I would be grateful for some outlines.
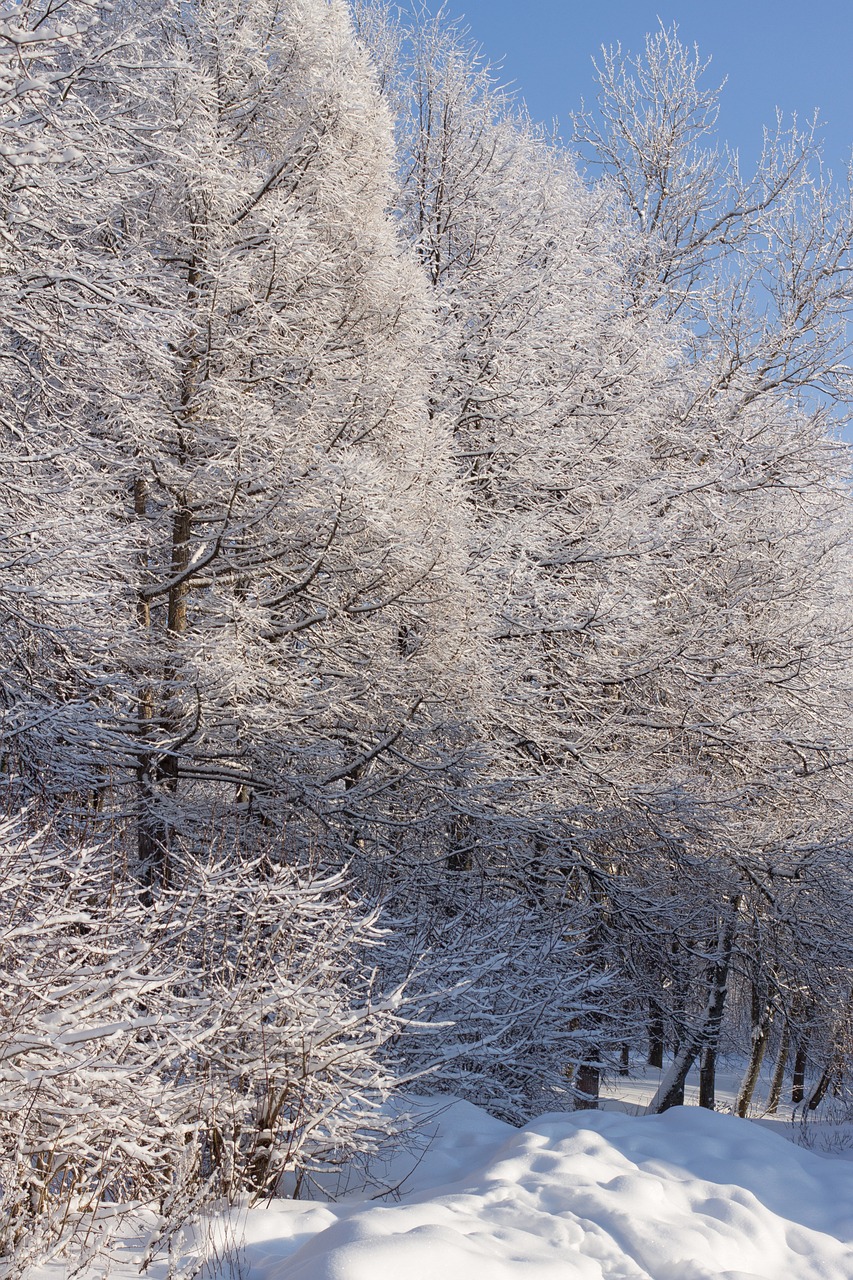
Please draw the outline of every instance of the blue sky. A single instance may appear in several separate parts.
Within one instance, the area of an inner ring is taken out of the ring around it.
[[[719,0],[670,2],[663,0],[461,0],[447,6],[451,16],[464,15],[474,37],[490,60],[503,59],[504,79],[515,83],[534,117],[549,122],[557,116],[564,137],[570,136],[569,112],[595,96],[590,58],[603,45],[621,41],[623,49],[640,50],[645,32],[656,29],[658,17],[667,25],[677,21],[682,39],[713,59],[708,75],[717,83],[727,76],[720,119],[720,135],[739,149],[744,167],[749,168],[760,150],[762,125],[774,123],[776,106],[805,118],[817,107],[825,121],[826,159],[836,173],[846,167],[853,144],[853,4],[848,0]]]

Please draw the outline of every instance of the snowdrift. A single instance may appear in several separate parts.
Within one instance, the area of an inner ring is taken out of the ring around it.
[[[516,1131],[463,1102],[449,1105],[435,1123],[431,1147],[416,1166],[392,1170],[402,1180],[397,1204],[350,1199],[334,1204],[280,1202],[249,1214],[245,1244],[233,1272],[244,1280],[849,1280],[853,1277],[853,1164],[815,1155],[752,1123],[694,1108],[678,1108],[660,1116],[636,1118],[614,1113],[551,1114]]]

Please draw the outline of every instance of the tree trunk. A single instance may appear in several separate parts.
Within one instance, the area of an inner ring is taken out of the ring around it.
[[[662,1012],[656,1001],[649,999],[649,1008],[648,1037],[649,1042],[648,1065],[662,1070],[663,1064],[664,1040],[664,1028]]]
[[[177,744],[183,728],[179,690],[181,675],[181,658],[175,650],[175,642],[185,635],[187,630],[189,582],[184,578],[173,585],[168,592],[167,633],[171,651],[164,662],[162,726],[173,744],[164,751],[157,768],[157,780],[174,796],[178,787],[180,764]],[[192,514],[185,499],[175,515],[173,521],[170,574],[175,579],[186,573],[189,567]],[[154,855],[152,882],[168,888],[173,879],[171,853],[173,833],[168,823],[161,819],[152,818],[158,834]]]
[[[145,884],[151,889],[156,885],[168,886],[172,879],[170,851],[173,837],[168,823],[158,811],[160,786],[176,793],[180,770],[179,751],[184,730],[180,693],[182,659],[178,647],[188,628],[191,544],[194,516],[189,493],[185,490],[175,495],[169,552],[169,581],[161,589],[167,597],[166,639],[161,683],[156,693],[152,682],[139,701],[140,735],[148,738],[158,701],[160,727],[171,742],[155,758],[150,751],[142,752],[137,772],[139,785],[138,852]],[[202,359],[196,346],[198,336],[195,332],[188,338],[188,353],[181,380],[180,417],[174,456],[183,468],[192,454],[192,422],[198,411],[197,398]],[[147,515],[148,498],[146,481],[140,476],[134,485],[134,510],[138,518]],[[187,300],[193,307],[198,301],[202,279],[196,262],[189,264]],[[137,605],[137,621],[151,634],[150,599],[140,590]],[[140,578],[145,581],[148,565],[140,563]]]
[[[600,1089],[600,1070],[597,1065],[585,1063],[578,1068],[574,1106],[576,1110],[598,1109]]]
[[[602,1017],[601,1012],[592,1012],[583,1020],[589,1031],[589,1056],[586,1062],[580,1064],[577,1074],[575,1109],[598,1109],[601,1080],[599,1039]],[[591,970],[600,973],[605,970],[604,951],[606,936],[605,920],[608,907],[608,898],[604,880],[591,868],[587,868],[589,886],[589,901],[595,912],[592,925],[583,948]]]
[[[760,1001],[754,1001],[754,1013],[752,1033],[752,1043],[749,1061],[736,1101],[735,1112],[740,1118],[746,1118],[757,1083],[768,1042],[773,1016],[773,1009],[769,1002],[761,1006]],[[755,987],[753,993],[755,997]]]
[[[686,1078],[694,1062],[702,1040],[701,1034],[686,1037],[677,1051],[669,1068],[666,1072],[656,1093],[648,1107],[648,1114],[657,1114],[676,1106],[683,1105]]]
[[[154,694],[150,671],[146,671],[137,699],[137,729],[140,745],[136,769],[137,795],[137,812],[136,819],[138,875],[145,889],[145,898],[150,903],[152,890],[159,880],[158,870],[163,856],[165,832],[156,816],[155,805],[156,786],[159,779],[159,769],[153,750],[152,736],[154,713]],[[150,642],[151,606],[142,588],[147,584],[148,566],[147,555],[142,551],[139,561],[140,588],[137,595],[136,610],[137,623]],[[143,476],[139,475],[134,480],[134,514],[139,521],[147,517],[148,487]],[[146,653],[146,661],[150,661],[150,654]]]
[[[470,872],[473,868],[473,847],[470,829],[471,825],[470,818],[465,814],[457,814],[452,817],[449,823],[448,834],[448,851],[446,859],[447,870],[453,873]]]
[[[702,1052],[700,1072],[699,1106],[711,1110],[715,1110],[715,1084],[716,1062],[716,1048],[708,1044]]]
[[[791,1101],[795,1106],[804,1100],[804,1089],[809,1036],[808,1031],[805,1031],[797,1043],[794,1062]]]
[[[172,518],[170,557],[170,583],[167,596],[167,652],[163,674],[163,727],[171,742],[159,764],[160,777],[165,788],[173,795],[177,792],[180,773],[180,750],[187,740],[182,700],[183,658],[180,651],[182,638],[187,634],[194,513],[190,492],[184,489],[175,494],[175,507]],[[203,366],[198,333],[193,332],[188,339],[188,352],[182,376],[180,425],[177,432],[176,457],[182,467],[187,466],[194,452],[193,421],[198,413],[198,389]],[[165,821],[158,875],[160,884],[167,887],[172,881],[171,851],[174,833]],[[198,265],[194,260],[189,267],[187,285],[189,306],[197,305],[201,288],[201,278]]]
[[[767,1108],[767,1115],[775,1115],[779,1105],[789,1053],[790,1039],[790,1030],[787,1021],[783,1027],[778,1051],[770,1087]]]
[[[822,1101],[830,1085],[836,1077],[838,1070],[838,1064],[832,1059],[826,1066],[815,1088],[809,1097],[806,1108],[810,1112],[816,1110]]]

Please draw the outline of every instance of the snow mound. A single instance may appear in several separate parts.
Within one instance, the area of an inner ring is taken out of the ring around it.
[[[853,1166],[809,1153],[748,1122],[692,1108],[677,1108],[661,1116],[637,1118],[614,1113],[547,1115],[516,1132],[466,1104],[454,1104],[439,1118],[431,1147],[403,1186],[401,1203],[279,1204],[251,1215],[237,1274],[253,1280],[849,1280],[853,1277]]]

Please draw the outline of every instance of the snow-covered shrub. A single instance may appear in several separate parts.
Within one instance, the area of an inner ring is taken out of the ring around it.
[[[310,877],[262,858],[226,861],[220,848],[203,863],[185,860],[181,882],[157,895],[122,876],[114,849],[64,847],[56,836],[26,834],[23,823],[5,822],[0,831],[0,1273],[11,1278],[60,1250],[105,1247],[124,1213],[145,1207],[154,1213],[148,1257],[170,1241],[177,1229],[214,1201],[298,1190],[306,1178],[376,1147],[396,1122],[380,1108],[395,1080],[379,1051],[402,1027],[400,990],[381,997],[363,956],[381,939],[375,915],[355,908],[340,877]]]
[[[212,1195],[272,1195],[285,1174],[287,1187],[297,1193],[304,1180],[372,1149],[392,1120],[379,1109],[396,1080],[378,1050],[403,1027],[401,989],[380,995],[368,957],[381,938],[376,912],[360,912],[349,898],[343,876],[313,877],[263,859],[227,866],[214,862],[193,869],[187,889],[176,895],[175,910],[187,991],[206,1004],[205,1020],[183,1057],[180,1073],[194,1080],[204,1168]]]
[[[187,1089],[168,1068],[175,1023],[183,1014],[173,1001],[176,976],[165,955],[162,924],[113,873],[106,853],[92,849],[63,850],[43,836],[26,836],[15,823],[0,825],[0,1254],[3,1276],[17,1275],[75,1234],[95,1237],[131,1202],[161,1201],[192,1148],[194,1135]]]
[[[546,913],[524,898],[502,898],[479,892],[466,875],[452,877],[443,902],[410,928],[408,954],[419,957],[407,988],[418,1009],[418,1021],[397,1045],[407,1071],[424,1073],[426,1085],[468,1100],[513,1123],[522,1123],[544,1110],[571,1107],[573,1099],[572,1081],[577,1064],[600,1058],[602,1037],[601,994],[606,980],[592,972],[582,956],[582,940],[557,913]]]

